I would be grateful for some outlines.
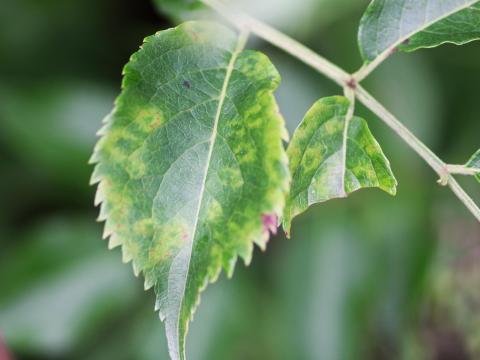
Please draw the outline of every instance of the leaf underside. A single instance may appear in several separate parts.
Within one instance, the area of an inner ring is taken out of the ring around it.
[[[276,230],[277,218],[281,216],[289,183],[287,159],[282,142],[286,137],[286,129],[273,95],[280,82],[279,74],[266,56],[258,52],[242,50],[244,41],[234,32],[218,24],[205,22],[190,22],[147,38],[140,51],[134,54],[124,70],[123,89],[111,114],[107,117],[92,159],[97,164],[92,177],[92,183],[99,183],[96,202],[102,203],[99,220],[105,220],[105,236],[110,236],[110,247],[121,245],[124,261],[132,260],[135,273],[144,273],[146,289],[154,287],[157,298],[156,307],[165,323],[171,359],[184,359],[185,339],[189,322],[198,303],[200,292],[224,270],[231,277],[238,255],[248,264],[251,259],[254,244],[265,247],[271,231]]]
[[[359,31],[359,44],[363,59],[367,63],[371,62],[384,53],[398,49],[402,51],[413,51],[418,49],[435,47],[445,43],[451,43],[459,45],[480,39],[480,2],[476,0],[373,0],[367,9],[361,21]]]
[[[480,169],[480,150],[478,150],[467,163],[466,166],[470,168],[479,169]],[[476,179],[480,182],[480,173],[476,175],[475,174]]]
[[[285,231],[289,234],[292,219],[306,210],[309,206],[336,198],[342,198],[353,192],[362,188],[377,187],[392,195],[396,194],[397,182],[391,170],[389,162],[379,145],[371,133],[365,120],[356,116],[347,122],[347,116],[350,104],[348,99],[342,96],[336,96],[321,99],[310,109],[294,134],[287,151],[290,162],[290,171],[292,175],[291,189],[284,212],[283,224]]]

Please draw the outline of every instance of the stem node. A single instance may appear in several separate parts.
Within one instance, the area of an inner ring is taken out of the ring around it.
[[[346,86],[350,89],[354,91],[357,89],[358,83],[356,79],[352,76],[346,83]]]

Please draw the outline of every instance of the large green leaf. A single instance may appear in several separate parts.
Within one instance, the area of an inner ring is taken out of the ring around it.
[[[254,51],[243,51],[245,38],[220,25],[204,22],[190,22],[147,38],[141,50],[134,55],[124,71],[123,90],[112,113],[107,118],[92,160],[98,163],[92,177],[92,182],[99,182],[96,202],[102,202],[100,220],[106,220],[105,234],[110,236],[110,246],[122,245],[124,261],[133,260],[135,273],[144,272],[146,289],[154,287],[157,295],[156,307],[165,321],[170,354],[173,359],[184,359],[184,343],[189,321],[199,300],[199,294],[208,283],[216,280],[222,268],[231,276],[238,256],[250,263],[254,243],[265,248],[270,232],[276,230],[278,217],[282,214],[289,183],[287,159],[282,142],[287,136],[284,123],[272,94],[280,82],[279,74],[266,56]]]
[[[303,212],[312,204],[323,202],[336,198],[342,198],[359,189],[369,187],[377,187],[395,196],[397,183],[392,173],[389,162],[371,133],[365,120],[358,117],[349,116],[350,101],[346,98],[341,96],[322,98],[310,109],[296,131],[289,146],[287,151],[290,161],[290,171],[292,175],[292,182],[290,194],[287,199],[283,224],[285,231],[289,233],[292,219]]]
[[[466,166],[470,168],[480,169],[480,150],[476,152],[467,163]],[[479,173],[476,175],[475,176],[480,183],[480,173]]]
[[[359,43],[361,52],[365,62],[369,63],[379,56],[393,51],[397,48],[402,51],[413,51],[420,48],[430,48],[446,43],[453,43],[459,45],[475,40],[480,39],[480,2],[476,0],[373,0],[369,6],[361,21],[359,32]]]

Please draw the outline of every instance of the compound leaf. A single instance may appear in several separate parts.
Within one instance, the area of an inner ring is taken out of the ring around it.
[[[342,96],[334,96],[321,99],[310,109],[294,134],[287,151],[290,162],[290,171],[292,175],[292,181],[290,194],[287,199],[283,221],[284,230],[289,234],[292,219],[306,210],[309,206],[336,198],[342,198],[359,189],[369,187],[378,187],[392,195],[396,195],[397,182],[390,168],[390,164],[379,145],[371,133],[365,120],[358,117],[350,117],[348,113],[350,104],[349,100]]]
[[[246,39],[221,25],[207,22],[190,22],[147,38],[141,50],[134,54],[124,70],[123,89],[111,114],[107,117],[92,159],[97,164],[91,182],[99,182],[96,202],[101,204],[100,219],[105,221],[105,235],[110,237],[110,246],[121,245],[124,261],[132,260],[135,273],[144,273],[146,289],[154,287],[157,298],[156,307],[165,323],[170,355],[173,360],[183,359],[188,324],[199,301],[200,292],[211,282],[216,280],[223,268],[231,277],[238,255],[248,264],[251,259],[254,244],[264,248],[282,213],[289,184],[288,160],[281,140],[287,136],[283,118],[279,113],[273,94],[280,81],[280,76],[267,57],[258,52],[242,50]]]
[[[467,163],[466,166],[470,168],[479,169],[480,169],[480,150],[478,150]],[[480,182],[480,174],[479,172],[476,176],[475,174],[476,179]]]
[[[359,31],[359,44],[363,59],[367,63],[372,62],[378,57],[398,49],[402,51],[412,51],[422,48],[430,48],[446,43],[461,45],[471,41],[480,39],[480,2],[476,0],[373,0],[367,9],[361,21]]]

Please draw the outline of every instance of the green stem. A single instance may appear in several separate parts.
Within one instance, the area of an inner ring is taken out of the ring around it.
[[[373,65],[363,68],[353,75],[340,68],[304,45],[273,28],[245,14],[226,5],[220,0],[200,0],[205,4],[210,7],[228,20],[242,31],[246,30],[282,50],[313,68],[345,89],[349,89],[346,95],[351,96],[353,92],[356,98],[375,114],[386,124],[434,170],[440,178],[439,183],[445,186],[449,186],[454,193],[480,222],[480,209],[454,178],[452,174],[459,174],[458,169],[448,165],[444,162],[381,104],[363,88],[359,85],[359,81],[366,77],[378,64]],[[385,57],[381,57],[379,64],[389,56],[386,52]]]

